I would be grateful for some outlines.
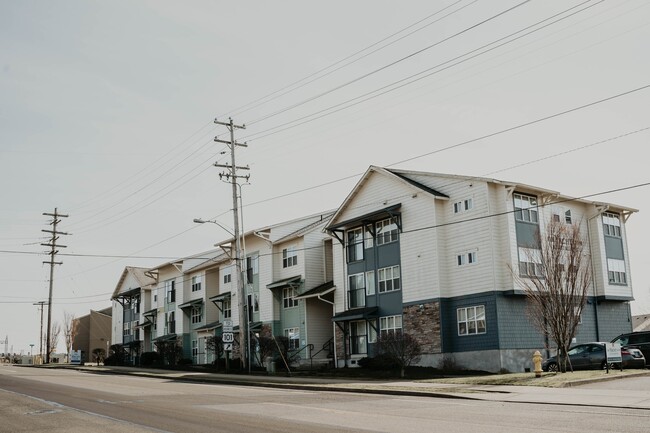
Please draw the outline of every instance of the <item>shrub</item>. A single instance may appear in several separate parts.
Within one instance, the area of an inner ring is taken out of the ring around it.
[[[149,367],[153,365],[160,365],[161,363],[161,358],[159,354],[157,352],[153,351],[154,352],[144,352],[141,356],[140,361],[141,365],[145,367]]]

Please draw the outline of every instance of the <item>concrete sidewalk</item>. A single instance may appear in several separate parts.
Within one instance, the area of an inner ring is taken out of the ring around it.
[[[378,380],[353,378],[322,378],[310,376],[290,376],[243,375],[196,372],[109,366],[64,366],[80,371],[98,374],[117,374],[156,378],[167,380],[249,386],[256,386],[307,390],[437,397],[507,402],[550,404],[637,409],[650,410],[650,390],[608,389],[604,386],[600,388],[594,384],[609,379],[605,377],[597,380],[570,382],[568,387],[556,388],[529,386],[487,385],[473,385],[442,383],[431,381]],[[650,371],[644,370],[625,378],[638,377],[650,377]],[[592,383],[588,389],[579,386],[587,383]]]

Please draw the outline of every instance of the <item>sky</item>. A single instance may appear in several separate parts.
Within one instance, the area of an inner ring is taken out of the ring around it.
[[[40,317],[35,302],[47,300],[49,271],[45,244],[50,218],[42,213],[63,212],[58,229],[65,232],[54,275],[52,318],[61,323],[65,312],[80,316],[110,306],[110,297],[125,266],[152,267],[176,258],[208,250],[229,234],[215,224],[193,224],[193,218],[214,219],[227,228],[232,226],[231,187],[218,177],[223,170],[212,164],[229,162],[226,147],[213,138],[228,139],[228,131],[213,119],[247,126],[236,132],[236,139],[249,145],[237,148],[237,164],[250,166],[248,183],[242,186],[244,230],[337,208],[369,165],[510,180],[637,209],[626,223],[634,298],[632,314],[650,313],[650,254],[645,246],[650,232],[650,174],[646,168],[650,133],[650,58],[647,53],[650,36],[650,1],[443,0],[397,2],[372,0],[315,2],[289,1],[23,1],[0,0],[0,340],[8,337],[10,351],[29,353],[29,344],[39,345]]]

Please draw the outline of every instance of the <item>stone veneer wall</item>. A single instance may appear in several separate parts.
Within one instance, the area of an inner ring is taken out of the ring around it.
[[[343,360],[345,355],[344,346],[346,343],[343,332],[337,324],[335,327],[335,332],[336,348],[335,348],[338,360]],[[348,349],[347,355],[348,359],[350,356],[349,351]]]
[[[403,322],[402,324],[404,331],[415,337],[422,349],[422,353],[441,353],[442,348],[441,337],[440,305],[439,302],[430,302],[407,306],[403,308]]]

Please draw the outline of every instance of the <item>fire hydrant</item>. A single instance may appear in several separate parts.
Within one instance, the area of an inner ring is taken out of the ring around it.
[[[542,356],[539,351],[536,351],[533,356],[533,360],[535,377],[541,377],[542,375],[542,370],[541,366],[542,360]]]

